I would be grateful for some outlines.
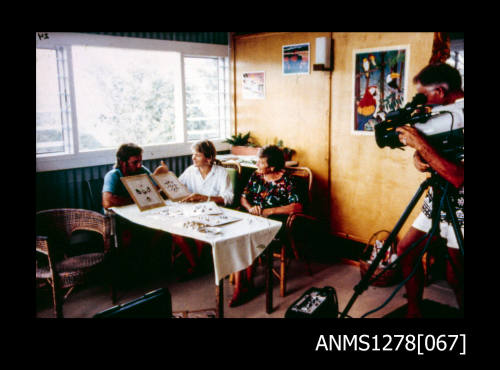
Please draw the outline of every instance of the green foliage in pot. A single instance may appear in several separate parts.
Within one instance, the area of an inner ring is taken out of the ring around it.
[[[291,160],[293,155],[295,152],[295,150],[284,146],[283,140],[278,140],[276,144],[283,152],[285,157],[285,160]]]
[[[240,133],[233,135],[229,138],[227,138],[224,142],[228,143],[234,146],[248,146],[255,147],[256,145],[250,142],[251,139],[250,132],[246,133],[248,134],[244,134]]]

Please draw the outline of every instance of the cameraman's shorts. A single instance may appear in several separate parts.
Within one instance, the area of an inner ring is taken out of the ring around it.
[[[447,240],[447,246],[451,248],[459,249],[454,230],[453,225],[446,222],[440,222],[440,235],[442,238]],[[428,232],[432,225],[432,220],[426,216],[422,211],[415,220],[412,226],[416,229],[424,232]],[[464,237],[464,229],[465,228],[461,227],[462,237]]]

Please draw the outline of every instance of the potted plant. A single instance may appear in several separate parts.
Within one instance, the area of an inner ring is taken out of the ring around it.
[[[276,145],[283,151],[285,159],[285,161],[291,161],[292,159],[293,154],[295,154],[295,150],[284,146],[283,140],[279,140]]]
[[[260,148],[251,142],[251,137],[250,132],[244,134],[240,133],[233,135],[229,138],[227,138],[224,142],[231,144],[231,154],[236,155],[257,155],[258,151]]]

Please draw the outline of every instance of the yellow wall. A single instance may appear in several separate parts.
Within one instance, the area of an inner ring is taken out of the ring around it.
[[[332,233],[364,242],[376,231],[382,229],[392,229],[425,175],[416,171],[412,163],[413,150],[379,149],[373,136],[356,136],[351,133],[353,98],[353,49],[360,49],[409,45],[407,98],[411,99],[416,94],[410,79],[429,61],[432,49],[433,33],[367,33],[293,32],[288,33],[265,33],[234,38],[232,48],[235,99],[234,104],[236,132],[251,132],[261,145],[272,143],[278,138],[297,151],[295,158],[302,165],[310,167],[315,175],[314,195],[316,216],[329,218]],[[315,37],[333,37],[334,72],[311,70],[309,75],[283,76],[281,63],[282,45],[310,42],[311,66],[314,62],[315,50]],[[262,100],[246,100],[241,97],[241,73],[254,71],[265,71],[266,98]],[[406,231],[418,211],[418,205],[401,232]]]
[[[411,81],[413,76],[428,63],[432,49],[433,33],[334,33],[334,71],[332,75],[331,168],[331,231],[341,234],[347,234],[349,238],[366,242],[373,232],[382,229],[392,229],[425,176],[414,168],[412,159],[413,149],[402,150],[386,148],[380,149],[376,144],[373,136],[355,136],[351,134],[353,83],[353,49],[359,49],[409,45],[408,77],[407,84],[408,88],[407,99],[411,99],[416,92]],[[410,222],[418,213],[418,205],[401,231],[407,231]]]
[[[260,145],[273,144],[280,138],[287,147],[293,148],[297,152],[293,159],[298,160],[300,165],[310,167],[314,174],[314,193],[318,195],[314,200],[314,212],[321,217],[329,217],[328,203],[329,195],[328,177],[329,173],[329,148],[330,74],[326,72],[317,72],[306,75],[286,76],[282,74],[282,46],[310,42],[312,50],[310,54],[314,57],[314,45],[316,37],[332,35],[327,33],[274,33],[238,38],[234,44],[235,93],[236,97],[235,110],[236,131],[245,133],[250,131]],[[265,100],[249,100],[241,98],[242,72],[265,71]]]

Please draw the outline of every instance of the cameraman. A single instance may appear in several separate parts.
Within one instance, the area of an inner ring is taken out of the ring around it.
[[[449,190],[456,201],[457,217],[463,236],[464,224],[463,212],[464,192],[464,162],[454,162],[444,158],[413,126],[403,126],[396,129],[402,144],[410,146],[416,150],[413,157],[415,167],[422,172],[432,169],[441,177],[453,185]],[[428,105],[445,105],[452,104],[457,100],[464,97],[461,77],[458,71],[446,63],[440,64],[431,64],[422,69],[413,79],[417,92],[426,95]],[[463,277],[463,256],[459,250],[451,220],[442,211],[440,222],[440,237],[446,240],[449,254],[453,267],[448,260],[446,271],[446,277],[456,296],[460,309],[463,314],[463,286],[460,282]],[[405,278],[410,274],[417,262],[419,265],[415,274],[406,284],[408,304],[407,317],[422,317],[421,307],[424,285],[424,278],[422,266],[418,258],[427,240],[427,237],[401,260],[402,271]],[[397,251],[399,256],[415,242],[430,230],[432,222],[431,216],[432,206],[432,189],[429,190],[424,200],[423,209],[407,233],[398,244]]]

